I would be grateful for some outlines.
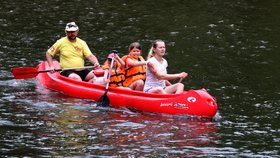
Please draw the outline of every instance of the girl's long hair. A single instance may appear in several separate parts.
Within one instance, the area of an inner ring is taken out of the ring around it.
[[[147,60],[154,56],[154,53],[153,48],[156,48],[157,46],[157,42],[165,42],[162,40],[158,39],[154,41],[153,40],[152,45],[149,51],[147,58]]]

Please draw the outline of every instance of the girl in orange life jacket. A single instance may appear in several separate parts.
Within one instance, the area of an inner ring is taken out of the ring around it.
[[[117,51],[111,51],[114,53],[110,53],[107,58],[107,59],[104,64],[102,68],[105,70],[104,75],[104,79],[105,83],[110,82],[109,84],[112,87],[122,87],[124,86],[123,83],[125,81],[124,68],[125,63],[124,62],[115,52]],[[107,79],[107,75],[108,77],[111,62],[113,55],[114,57],[114,64],[112,69],[111,78],[110,76],[110,81]]]
[[[133,90],[142,91],[143,91],[144,83],[144,82],[146,78],[145,74],[146,72],[146,62],[142,56],[141,55],[141,46],[138,42],[134,42],[129,45],[129,55],[122,57],[122,59],[125,63],[125,79],[124,86],[128,87]]]

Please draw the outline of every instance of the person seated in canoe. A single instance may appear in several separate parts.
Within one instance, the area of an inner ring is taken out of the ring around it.
[[[59,54],[60,65],[62,69],[63,68],[84,67],[85,62],[84,57],[85,57],[95,66],[93,67],[99,68],[100,66],[98,60],[95,55],[93,55],[85,41],[77,37],[78,36],[79,28],[74,21],[66,24],[65,32],[67,37],[63,37],[55,42],[47,51],[46,54],[47,61],[49,65],[49,69],[53,69],[54,71],[54,67],[52,61],[53,61],[53,57],[57,54]],[[70,70],[66,70],[61,72],[60,74],[67,77],[77,80],[82,81],[88,81],[92,82],[92,81],[95,76],[92,70],[87,69],[83,69],[78,71]]]
[[[188,74],[186,72],[182,72],[177,74],[168,74],[167,72],[167,68],[168,64],[166,60],[166,59],[163,58],[166,52],[165,42],[161,40],[155,40],[152,44],[152,46],[148,54],[147,63],[146,75],[146,79],[144,87],[144,92],[156,93],[165,94],[178,94],[183,93],[184,89],[184,85],[181,83],[171,84],[168,80],[176,79],[178,78],[182,79],[187,77]]]
[[[105,83],[109,82],[109,86],[112,87],[124,87],[124,84],[123,84],[125,80],[124,67],[125,63],[124,62],[118,55],[116,50],[112,50],[114,51],[111,51],[106,60],[102,68],[103,69],[105,70],[104,75],[104,79]],[[107,79],[109,74],[109,71],[111,63],[113,56],[114,58],[114,63],[111,72],[110,80]]]
[[[141,47],[140,43],[136,42],[134,42],[129,45],[129,55],[126,55],[122,57],[122,59],[125,63],[125,80],[124,85],[125,87],[129,87],[130,89],[139,91],[143,91],[144,83],[144,82],[146,78],[146,63],[145,59],[141,56]]]

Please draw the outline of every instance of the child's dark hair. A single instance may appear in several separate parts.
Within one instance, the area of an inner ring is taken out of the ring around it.
[[[129,51],[130,51],[134,48],[136,48],[140,50],[141,50],[141,46],[139,42],[134,42],[130,44],[129,47]]]

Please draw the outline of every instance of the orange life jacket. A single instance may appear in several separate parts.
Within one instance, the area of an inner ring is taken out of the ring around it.
[[[110,81],[109,86],[111,87],[115,87],[124,86],[125,77],[124,68],[120,68],[122,67],[117,63],[116,68],[113,67],[112,70],[110,78]],[[110,66],[109,62],[108,64],[107,62],[102,68],[105,70],[109,70]]]
[[[127,64],[125,64],[125,79],[124,86],[126,87],[128,86],[133,82],[140,79],[145,81],[146,77],[146,65],[138,66],[132,66],[128,67]],[[145,59],[141,56],[137,59],[136,59],[129,55],[127,55],[122,57],[122,60],[126,63],[126,60],[129,58],[133,60],[134,61],[145,61]]]

